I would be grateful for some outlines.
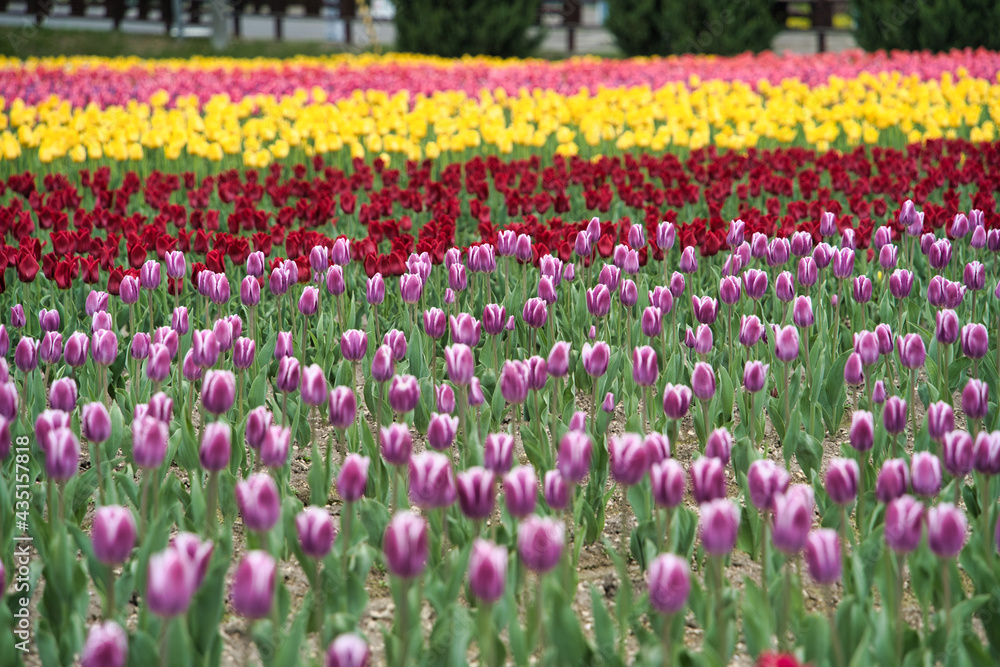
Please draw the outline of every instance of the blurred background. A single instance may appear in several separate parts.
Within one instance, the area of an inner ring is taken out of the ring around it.
[[[474,55],[559,58],[572,55],[633,56],[687,53],[728,54],[764,51],[809,53],[854,48],[946,51],[955,48],[1000,49],[1000,4],[994,0],[699,0],[478,0],[0,0],[0,54],[21,57],[69,54],[164,56],[186,57],[203,53],[250,57],[394,50],[449,56]]]

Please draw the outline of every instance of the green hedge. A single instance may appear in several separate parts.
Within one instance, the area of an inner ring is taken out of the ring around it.
[[[1000,1],[990,0],[854,0],[853,7],[857,24],[855,35],[859,45],[869,51],[884,49],[947,51],[955,48],[982,47],[1000,51]]]
[[[527,32],[536,20],[540,0],[393,0],[395,7],[396,47],[402,51],[430,54],[448,57],[459,57],[465,55],[487,55],[505,57],[523,57],[531,54],[541,42],[543,33],[529,38]]]
[[[775,7],[770,0],[633,0],[608,0],[608,17],[605,25],[614,36],[619,48],[628,56],[687,53],[707,53],[729,55],[750,51],[757,52],[768,49],[780,26],[773,13]]]

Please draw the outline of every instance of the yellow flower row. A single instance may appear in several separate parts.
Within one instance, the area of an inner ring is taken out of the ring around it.
[[[429,96],[359,90],[349,97],[331,102],[322,90],[300,91],[280,99],[262,94],[236,101],[219,94],[201,106],[195,98],[180,98],[167,108],[167,93],[157,93],[147,102],[134,101],[124,106],[74,108],[68,101],[54,98],[37,105],[0,99],[0,161],[17,159],[30,149],[45,164],[68,156],[75,162],[100,159],[139,160],[150,150],[161,150],[169,161],[195,156],[215,161],[241,154],[247,166],[263,166],[297,148],[307,155],[344,151],[355,157],[369,154],[421,159],[473,150],[509,154],[517,147],[554,150],[567,156],[599,148],[663,150],[672,146],[740,149],[753,146],[797,143],[821,149],[887,142],[911,142],[944,137],[967,137],[974,141],[993,141],[1000,116],[1000,83],[958,75],[927,81],[895,74],[864,74],[852,79],[831,78],[823,85],[811,87],[791,79],[778,85],[695,80],[652,87],[585,90],[569,96],[539,89],[511,95],[500,89],[472,96],[456,91],[437,92]]]

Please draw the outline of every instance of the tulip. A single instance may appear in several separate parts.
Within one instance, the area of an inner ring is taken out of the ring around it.
[[[81,655],[80,662],[81,667],[124,667],[128,657],[128,637],[125,631],[114,621],[108,620],[103,622],[98,622],[91,626]]]
[[[935,338],[939,343],[949,345],[954,343],[958,340],[959,332],[959,323],[957,315],[954,310],[944,309],[946,310],[939,310],[936,314],[936,319]]]
[[[349,264],[351,259],[351,240],[342,236],[335,240],[329,254],[331,261],[338,266],[345,266]]]
[[[774,324],[774,343],[773,352],[778,359],[787,363],[796,359],[799,353],[799,336],[797,330],[792,326],[781,327]]]
[[[405,334],[401,331],[397,329],[390,329],[383,337],[383,344],[390,348],[393,360],[397,362],[403,361],[406,358],[408,346]]]
[[[895,435],[905,432],[907,412],[907,401],[895,396],[891,396],[887,398],[883,407],[883,423],[886,429],[889,433]]]
[[[408,464],[412,448],[412,439],[408,427],[404,424],[393,423],[386,427],[382,427],[380,433],[380,450],[385,461],[392,465],[399,466]]]
[[[724,465],[728,465],[733,445],[733,438],[727,429],[723,427],[712,431],[707,438],[705,452],[706,457],[714,457],[719,459]]]
[[[133,457],[137,466],[149,469],[157,468],[164,462],[168,441],[169,430],[167,424],[147,414],[133,420],[132,426],[133,438]]]
[[[481,520],[488,518],[493,512],[495,499],[494,482],[494,474],[485,468],[476,466],[458,474],[456,478],[457,493],[460,509],[465,516],[472,519]]]
[[[747,474],[747,481],[751,502],[760,511],[773,509],[775,496],[787,492],[790,479],[786,470],[768,459],[758,459],[749,466]]]
[[[611,300],[609,289],[603,283],[596,286],[586,291],[586,305],[591,316],[599,319],[604,317],[610,312]]]
[[[538,482],[533,467],[529,465],[515,467],[505,474],[503,480],[503,486],[505,503],[509,513],[518,518],[524,518],[533,513],[536,505]]]
[[[910,271],[903,269],[896,269],[891,275],[889,281],[890,292],[894,298],[901,299],[908,297],[912,289],[913,281],[913,275]]]
[[[926,350],[922,338],[917,334],[906,334],[898,336],[897,343],[898,351],[901,364],[906,368],[913,370],[922,367],[926,358]]]
[[[311,506],[303,509],[296,517],[295,523],[300,547],[305,555],[312,558],[322,559],[331,551],[333,542],[337,533],[333,520],[328,511],[321,507]]]
[[[371,367],[372,378],[381,384],[390,380],[394,377],[394,363],[391,348],[387,345],[383,344],[377,348],[373,356]]]
[[[435,405],[438,412],[448,414],[452,414],[456,406],[454,392],[448,384],[443,384],[436,387]]]
[[[974,458],[974,451],[973,438],[965,431],[951,431],[943,438],[942,451],[944,466],[947,472],[954,477],[962,478],[973,470]]]
[[[803,484],[790,486],[785,493],[775,495],[773,502],[773,522],[772,541],[775,547],[787,555],[797,554],[805,545],[812,523],[814,504],[812,488]]]
[[[245,439],[248,446],[254,450],[259,450],[266,435],[266,431],[273,423],[273,414],[262,405],[252,409],[248,414],[245,429]]]
[[[383,303],[385,295],[385,286],[381,273],[376,273],[366,281],[366,299],[370,305],[379,305]]]
[[[259,550],[254,550],[247,553],[238,566],[232,584],[230,593],[233,606],[240,615],[252,619],[264,618],[270,614],[274,598],[275,579],[277,571],[276,561],[270,554]]]
[[[78,367],[86,363],[89,345],[89,340],[86,334],[79,332],[75,332],[70,335],[66,341],[63,354],[67,364],[73,367]]]
[[[686,482],[686,476],[682,467],[676,460],[667,458],[650,466],[650,476],[653,499],[657,506],[670,508],[675,507],[683,501]]]
[[[928,261],[932,269],[940,271],[947,267],[950,262],[952,254],[951,242],[946,239],[939,239],[931,243],[926,253],[928,257]]]
[[[608,442],[609,462],[609,471],[613,479],[622,486],[632,486],[639,483],[645,475],[648,463],[645,446],[640,435],[627,433],[621,436],[612,437]]]
[[[409,468],[409,498],[413,504],[424,509],[447,507],[455,502],[457,492],[452,472],[451,462],[448,456],[435,452],[426,451],[410,457]]]
[[[882,405],[886,400],[887,396],[884,382],[881,380],[875,382],[872,391],[872,401],[878,405]]]
[[[560,441],[557,462],[557,469],[567,481],[574,484],[580,484],[589,471],[592,446],[592,442],[586,433],[572,430],[563,435]]]
[[[968,419],[979,420],[985,418],[988,408],[988,401],[989,389],[985,382],[974,378],[969,380],[962,392],[962,409]]]
[[[844,368],[844,380],[846,384],[856,387],[862,385],[865,381],[862,358],[858,352],[852,352],[848,358]]]
[[[278,489],[273,479],[265,473],[257,473],[237,483],[235,493],[236,498],[245,527],[250,530],[258,532],[265,532],[270,530],[280,518],[281,509]]]
[[[642,346],[634,348],[632,357],[633,371],[633,380],[638,386],[645,387],[652,386],[656,382],[658,375],[657,355],[654,349],[649,346]]]
[[[748,316],[741,316],[741,320],[739,334],[739,340],[741,344],[747,347],[751,347],[757,343],[764,336],[764,329],[759,319],[755,314]]]
[[[561,558],[565,540],[565,528],[562,522],[551,518],[544,518],[536,516],[530,516],[521,522],[518,527],[517,543],[519,556],[527,568],[539,574],[543,574],[554,568]]]
[[[398,413],[406,413],[415,409],[420,397],[420,390],[419,385],[415,377],[411,375],[397,375],[393,377],[389,390],[389,402],[392,409]]]
[[[300,393],[303,403],[310,406],[320,406],[327,402],[328,396],[328,386],[326,377],[322,368],[315,363],[301,370],[301,378]]]
[[[795,299],[793,310],[793,323],[800,328],[806,328],[812,326],[815,320],[813,312],[811,298],[807,296],[800,296]]]
[[[658,248],[665,252],[669,251],[674,245],[676,237],[676,231],[674,226],[671,222],[663,221],[657,225],[656,234],[656,243]]]
[[[506,311],[504,307],[493,303],[485,305],[482,317],[482,327],[488,335],[495,336],[503,332],[506,318]]]
[[[851,427],[849,433],[849,438],[851,446],[857,451],[862,452],[866,452],[872,449],[874,442],[874,418],[871,412],[858,410],[853,413]]]
[[[205,410],[217,416],[226,413],[233,405],[235,397],[236,383],[234,374],[230,371],[208,370],[202,385],[202,400]]]
[[[698,354],[704,356],[708,354],[712,349],[714,341],[711,329],[706,325],[699,325],[694,333],[688,329],[693,344],[689,346]],[[685,342],[688,343],[687,336]]]
[[[701,324],[710,325],[714,323],[717,318],[718,306],[718,302],[713,298],[706,296],[703,297],[691,296],[692,308],[692,312],[696,320]]]
[[[706,552],[711,555],[722,556],[730,552],[735,545],[739,525],[740,511],[737,505],[731,501],[724,498],[719,498],[700,505],[699,536]]]
[[[383,539],[383,551],[387,569],[395,576],[407,579],[411,579],[421,574],[425,568],[428,558],[428,546],[427,523],[425,519],[409,511],[395,513],[387,526]]]
[[[756,301],[764,297],[766,293],[768,285],[768,278],[766,272],[755,269],[750,269],[743,273],[743,287],[748,297]]]
[[[805,549],[805,559],[811,576],[819,585],[831,585],[841,578],[841,546],[837,532],[832,529],[824,528],[810,532],[806,540]]]
[[[459,343],[474,347],[479,343],[481,335],[481,323],[477,320],[467,313],[460,313],[457,317],[453,316],[449,316],[449,324],[453,343]]]
[[[868,277],[863,275],[855,278],[852,283],[852,295],[855,301],[860,304],[868,303],[871,299],[872,295],[872,283]]]
[[[341,353],[345,359],[352,362],[356,362],[362,360],[367,355],[368,343],[367,334],[360,330],[352,329],[344,332],[341,337]]]
[[[158,261],[154,260],[147,260],[140,269],[140,285],[142,289],[149,290],[153,290],[157,288],[161,282],[161,267]]]
[[[961,509],[950,503],[944,502],[930,508],[927,512],[927,525],[928,545],[933,553],[941,558],[954,558],[960,553],[966,542],[968,525],[965,514]]]
[[[767,257],[767,262],[769,266],[774,267],[780,266],[786,263],[790,257],[791,249],[790,242],[784,238],[775,238],[768,244]]]
[[[150,557],[147,567],[146,603],[151,611],[158,616],[169,618],[185,613],[187,610],[196,587],[196,573],[187,556],[174,549],[169,548]]]
[[[989,345],[989,338],[987,330],[984,325],[977,323],[970,323],[962,327],[961,332],[961,343],[963,354],[968,357],[974,360],[982,359],[987,354]]]
[[[38,364],[38,349],[39,345],[37,341],[30,337],[22,337],[15,350],[15,365],[21,372],[28,373],[36,368]]]
[[[674,385],[669,383],[665,385],[663,392],[663,407],[667,418],[675,420],[680,420],[687,414],[693,393],[689,387],[682,385]],[[711,373],[712,389],[710,396],[714,394],[714,373]],[[702,386],[703,393],[707,393],[708,387]],[[707,376],[703,380],[708,383]],[[699,362],[699,366],[705,362]],[[702,375],[706,375],[703,371]]]
[[[93,402],[83,405],[81,412],[81,428],[83,436],[91,443],[102,443],[108,440],[111,434],[111,422],[109,414],[102,402]]]
[[[741,291],[740,280],[733,276],[726,276],[721,279],[719,292],[720,292],[719,300],[723,303],[731,306],[739,301]]]
[[[291,441],[290,428],[273,425],[266,428],[259,450],[260,463],[269,468],[281,468],[287,463]]]
[[[439,451],[447,450],[453,444],[459,425],[459,419],[446,414],[432,413],[428,424],[427,435],[428,444],[435,449]]]
[[[613,413],[615,408],[615,404],[614,395],[612,392],[607,392],[601,406],[601,410],[606,413]]]
[[[698,262],[695,253],[695,246],[688,246],[683,249],[679,265],[680,272],[691,274],[697,272],[698,268]]]
[[[683,293],[685,289],[686,283],[684,276],[682,273],[676,271],[672,273],[669,284],[669,291],[674,299],[679,298]]]
[[[825,488],[832,501],[840,505],[847,505],[857,497],[860,471],[857,462],[852,459],[840,458],[835,458],[831,461],[825,477]]]
[[[725,464],[721,459],[708,455],[697,458],[691,465],[690,473],[693,495],[696,503],[704,503],[726,496],[726,482],[724,468]]]
[[[444,311],[436,307],[432,307],[423,312],[423,319],[424,331],[430,337],[435,340],[439,339],[446,333],[447,327],[447,320]],[[396,360],[402,360],[399,356]]]
[[[357,406],[355,394],[350,388],[343,386],[334,387],[327,395],[325,391],[326,385],[324,377],[323,384],[324,395],[329,401],[328,412],[329,420],[334,429],[343,430],[347,429],[354,423],[357,413]]]
[[[974,445],[974,467],[977,472],[991,476],[1000,474],[1000,430],[989,433],[981,430],[976,437]]]
[[[211,422],[204,426],[201,445],[199,451],[200,463],[205,470],[213,472],[221,471],[228,465],[231,451],[231,430],[228,424],[221,422]]]
[[[49,389],[49,398],[50,406],[54,409],[66,412],[71,412],[75,409],[77,400],[77,388],[75,380],[71,378],[60,378],[53,381]]]
[[[934,440],[940,443],[948,433],[954,430],[955,426],[955,421],[952,407],[943,401],[937,401],[929,405],[927,409],[927,422],[929,435]]]
[[[556,378],[561,378],[567,376],[569,369],[569,357],[571,349],[571,345],[564,341],[556,341],[552,346],[548,357],[546,363],[548,374]]]
[[[942,482],[940,460],[929,452],[916,452],[911,459],[911,472],[912,488],[917,494],[925,496],[935,496],[940,490]]]
[[[549,508],[556,511],[560,511],[566,509],[569,504],[569,488],[567,483],[558,470],[548,470],[543,481],[543,495]]]
[[[508,555],[505,547],[497,545],[489,541],[477,538],[473,543],[469,561],[469,568],[468,573],[470,590],[476,598],[485,603],[490,604],[498,601],[503,595],[506,584],[507,562]]]
[[[136,541],[136,527],[135,520],[131,511],[124,507],[116,505],[106,505],[96,509],[91,528],[91,539],[95,556],[97,560],[106,565],[113,566],[123,563],[131,553]]]
[[[400,276],[399,280],[401,297],[404,303],[409,304],[414,304],[418,303],[421,297],[423,289],[423,283],[419,275],[408,273]]]
[[[910,483],[910,477],[909,468],[904,459],[888,459],[883,463],[876,482],[876,497],[881,502],[887,503],[899,497],[908,492]]]
[[[367,481],[370,458],[354,453],[347,455],[337,476],[336,483],[336,489],[344,502],[351,503],[359,500],[363,497]]]

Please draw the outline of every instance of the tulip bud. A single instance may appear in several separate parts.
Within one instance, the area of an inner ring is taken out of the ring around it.
[[[934,455],[929,452],[916,452],[911,459],[911,478],[913,491],[920,495],[931,497],[936,495],[940,491],[942,482],[940,460]]]
[[[960,553],[966,542],[968,525],[965,514],[962,510],[951,503],[944,502],[930,508],[927,513],[927,524],[928,544],[932,552],[940,558],[954,558]]]
[[[831,500],[840,505],[845,505],[853,501],[857,496],[860,471],[856,461],[844,458],[835,458],[831,461],[825,477],[825,488]]]
[[[412,448],[412,439],[408,427],[404,424],[393,423],[381,429],[380,436],[380,449],[383,457],[390,465],[404,465],[408,464]]]
[[[287,463],[291,441],[290,428],[270,424],[266,429],[259,448],[260,463],[269,469],[281,468]]]
[[[231,430],[228,424],[221,422],[212,422],[205,425],[199,452],[199,456],[202,467],[208,471],[221,471],[228,465],[231,451]]]
[[[317,559],[322,559],[331,551],[333,542],[337,533],[333,520],[328,511],[321,507],[311,506],[303,509],[296,517],[296,528],[301,549],[306,556]]]
[[[984,419],[988,410],[988,401],[989,389],[985,382],[974,378],[969,380],[962,392],[962,409],[968,419]]]
[[[378,382],[383,383],[392,379],[394,375],[394,363],[391,348],[387,345],[383,344],[377,348],[373,356],[371,367],[372,377]]]
[[[238,566],[231,587],[231,600],[234,608],[240,615],[250,619],[264,618],[270,614],[273,603],[277,565],[275,559],[265,551],[254,550],[247,553]]]
[[[959,332],[959,323],[957,315],[954,310],[944,309],[946,310],[939,310],[936,314],[935,338],[939,343],[949,345],[954,343],[958,340]]]
[[[740,511],[737,505],[733,502],[724,498],[718,498],[700,505],[699,534],[703,547],[708,554],[720,556],[727,554],[731,551],[735,545],[739,525]]]
[[[98,622],[91,626],[81,655],[80,662],[81,667],[124,667],[128,657],[128,637],[126,633],[115,621]]]
[[[797,331],[794,326],[789,326],[781,327],[774,324],[774,343],[773,350],[775,355],[778,359],[787,363],[796,359],[799,353],[799,336]]]
[[[423,318],[424,331],[430,337],[435,340],[439,339],[446,333],[447,327],[447,319],[443,310],[433,307],[424,311]],[[404,350],[405,348],[405,337],[404,340]],[[398,356],[396,360],[401,360]]]
[[[790,242],[784,238],[773,238],[768,245],[767,258],[768,266],[775,267],[783,265],[789,260],[791,249]]]
[[[100,562],[110,566],[121,564],[127,559],[135,545],[136,537],[136,523],[131,511],[124,507],[116,505],[107,505],[98,508],[95,513],[91,529],[91,539],[95,556]]]
[[[686,603],[691,588],[690,577],[690,571],[687,561],[678,556],[671,553],[664,553],[657,556],[650,564],[646,574],[646,579],[649,592],[650,605],[659,612],[666,614],[673,614],[682,610]]]
[[[683,501],[686,482],[686,477],[682,467],[675,459],[665,459],[650,466],[650,475],[653,498],[657,506],[670,508],[675,507]]]
[[[645,475],[647,464],[646,450],[640,435],[627,433],[621,436],[612,437],[608,442],[609,462],[609,471],[613,479],[618,483],[624,486],[632,486],[639,483]]]
[[[610,312],[611,300],[609,289],[603,283],[596,286],[586,291],[585,298],[588,311],[591,316],[599,319],[604,317]]]
[[[721,459],[707,455],[698,458],[691,464],[690,473],[693,495],[696,503],[701,504],[720,498],[726,498],[726,482],[724,464]]]
[[[273,424],[273,414],[263,406],[259,406],[250,410],[247,416],[247,420],[245,428],[245,439],[248,447],[254,450],[259,450],[267,433],[267,429]]]
[[[150,610],[158,616],[169,618],[185,613],[187,610],[196,587],[196,572],[187,555],[171,548],[150,556],[147,568],[147,580],[145,601]]]
[[[896,552],[905,554],[914,550],[919,545],[924,515],[924,507],[910,495],[903,495],[892,500],[887,504],[885,516],[885,527],[884,534],[887,545]]]
[[[900,335],[897,339],[897,345],[901,364],[906,368],[911,369],[917,369],[923,366],[926,356],[926,350],[922,338],[917,334]]]
[[[231,371],[208,370],[202,385],[202,401],[205,409],[210,413],[218,416],[227,412],[233,405],[235,397],[236,385],[235,377]]]
[[[955,426],[955,422],[953,410],[950,405],[942,401],[937,401],[929,405],[927,409],[927,422],[929,435],[934,440],[940,443],[948,433],[954,430]]]
[[[948,473],[955,477],[964,477],[973,469],[974,457],[974,448],[972,436],[963,431],[952,431],[944,436],[942,446],[944,466]]]
[[[267,473],[256,473],[244,480],[237,483],[235,493],[236,498],[245,527],[249,530],[260,532],[269,531],[276,523],[280,517],[281,512],[279,492],[273,479]]]
[[[668,419],[680,420],[687,414],[693,393],[691,389],[683,385],[674,385],[668,382],[663,389],[663,409]],[[712,374],[712,391],[710,395],[714,394],[714,374]],[[706,376],[699,381],[707,381],[707,376],[703,371],[702,375]],[[702,391],[707,393],[707,387],[701,387]],[[698,366],[704,363],[699,362]]]
[[[439,451],[447,450],[453,443],[456,435],[459,423],[458,417],[453,417],[447,414],[432,413],[428,423],[427,436],[428,444],[433,448]]]
[[[692,393],[700,400],[706,401],[710,400],[714,397],[716,389],[716,381],[714,371],[708,363],[704,362],[697,362],[692,373],[691,384]]]
[[[93,402],[83,405],[81,413],[81,428],[83,436],[91,443],[102,443],[108,440],[111,434],[111,423],[109,414],[102,402]]]
[[[453,316],[449,316],[449,325],[451,333],[452,343],[459,343],[474,347],[479,343],[481,336],[481,323],[477,320],[467,313],[460,313],[457,317]]]
[[[793,310],[793,323],[800,328],[806,328],[812,326],[815,320],[812,305],[811,298],[807,296],[800,296],[795,299]]]
[[[149,469],[157,468],[164,462],[168,441],[169,432],[167,424],[147,414],[133,420],[132,426],[133,438],[133,457],[136,465]]]
[[[883,423],[886,429],[890,434],[895,435],[904,432],[906,427],[907,409],[907,401],[896,396],[890,396],[886,400],[883,406]]]
[[[894,298],[901,299],[908,297],[912,289],[913,281],[913,275],[910,271],[903,269],[896,269],[890,276],[889,284],[890,292]]]
[[[503,477],[503,486],[505,503],[508,510],[513,516],[520,518],[526,517],[534,511],[537,499],[537,489],[538,483],[533,467],[529,465],[515,467]]]
[[[849,385],[857,387],[861,385],[865,382],[862,358],[858,352],[852,352],[849,356],[844,368],[844,382]]]
[[[329,420],[332,426],[336,429],[344,430],[351,426],[354,422],[357,414],[357,406],[355,394],[350,388],[343,386],[334,387],[328,394],[329,402]],[[323,384],[325,390],[325,378]]]
[[[586,413],[582,411],[575,411],[571,418],[569,426],[569,430],[582,433],[586,433]]]
[[[402,511],[395,514],[390,521],[383,538],[383,551],[387,568],[394,576],[410,579],[421,574],[426,566],[428,555],[428,546],[427,523],[425,519],[409,511]]]
[[[811,576],[819,585],[831,585],[840,579],[842,566],[840,542],[836,529],[822,528],[809,533],[805,546],[805,559]]]
[[[788,488],[790,479],[786,470],[768,459],[758,459],[749,466],[747,474],[747,481],[751,502],[760,511],[773,509],[775,496],[786,492]]]
[[[455,502],[457,492],[452,472],[451,461],[447,455],[428,451],[411,456],[409,463],[409,496],[411,503],[424,509],[430,509],[449,506]]]
[[[717,318],[718,306],[718,302],[713,298],[706,296],[702,297],[692,296],[691,300],[692,306],[692,313],[697,321],[702,324],[710,325],[714,323]]]
[[[910,472],[905,460],[901,459],[889,459],[883,462],[876,483],[876,497],[881,502],[887,503],[899,497],[908,492],[910,483]]]
[[[558,470],[548,470],[543,481],[543,492],[546,502],[550,509],[557,511],[565,510],[569,504],[569,490],[567,482],[561,475]]]
[[[565,540],[565,528],[562,522],[552,518],[543,518],[536,516],[531,516],[519,523],[517,536],[518,552],[521,560],[528,569],[539,574],[543,574],[554,568],[561,558]]]
[[[851,446],[857,451],[862,452],[867,452],[873,447],[874,439],[874,419],[871,412],[858,410],[853,413],[852,418],[852,423],[849,434]]]
[[[756,301],[764,297],[767,291],[768,283],[768,277],[765,272],[755,269],[750,269],[743,273],[743,287],[748,297]]]
[[[962,327],[961,332],[961,343],[963,354],[969,358],[978,360],[986,356],[989,349],[989,338],[987,330],[983,324],[977,323],[970,323]]]
[[[974,445],[974,467],[976,471],[988,475],[996,475],[1000,474],[1000,431],[995,431],[991,433],[984,431],[980,431],[977,435]]]
[[[498,601],[503,595],[506,583],[507,563],[508,556],[506,548],[482,539],[475,539],[470,556],[468,573],[470,590],[476,598],[488,604]]]
[[[476,466],[457,474],[456,481],[457,493],[460,509],[465,516],[471,519],[481,520],[489,517],[493,513],[495,499],[494,482],[494,476],[492,472],[482,467]]]
[[[337,492],[345,502],[349,503],[358,501],[363,497],[367,481],[370,458],[351,452],[345,459],[337,476],[336,483]]]
[[[557,468],[567,481],[574,484],[579,484],[585,477],[589,471],[592,446],[591,438],[584,433],[577,431],[569,431],[561,437],[557,460]]]
[[[398,375],[393,377],[389,390],[389,402],[392,409],[398,413],[406,413],[415,409],[420,397],[420,390],[419,385],[415,377],[411,375]]]

